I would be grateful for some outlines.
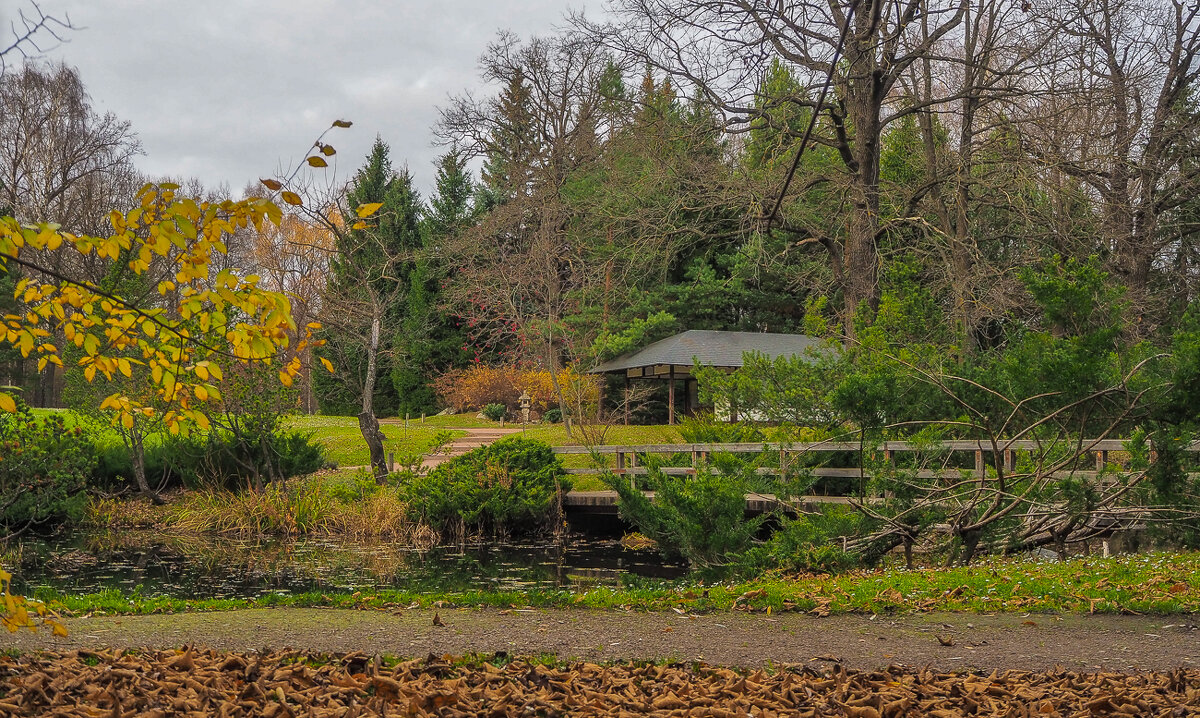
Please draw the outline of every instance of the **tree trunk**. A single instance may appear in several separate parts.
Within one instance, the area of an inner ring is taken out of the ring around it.
[[[853,135],[843,153],[850,175],[849,197],[852,207],[847,223],[844,257],[845,296],[843,310],[846,331],[854,337],[853,320],[862,305],[866,305],[873,311],[878,308],[879,295],[878,274],[878,243],[880,196],[879,192],[882,122],[880,117],[884,91],[877,55],[875,34],[871,28],[876,21],[870,14],[861,12],[854,17],[857,31],[848,39],[845,57],[848,67],[842,90],[845,98],[846,114]]]
[[[378,302],[373,302],[372,313],[371,336],[368,348],[368,359],[362,399],[361,411],[358,417],[360,430],[369,448],[372,472],[378,484],[385,483],[389,472],[387,467],[383,443],[383,436],[380,430],[378,421],[373,411],[373,396],[378,368],[378,353],[383,309]]]
[[[127,445],[130,450],[133,471],[140,493],[156,505],[161,505],[165,503],[159,495],[149,487],[146,475],[146,469],[143,437],[136,426],[128,432]]]

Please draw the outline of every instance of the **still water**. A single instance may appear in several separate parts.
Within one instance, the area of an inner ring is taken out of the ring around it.
[[[207,536],[173,536],[155,532],[124,532],[115,533],[79,532],[51,539],[30,539],[11,547],[4,567],[19,566],[13,588],[25,592],[42,585],[73,594],[115,589],[147,595],[204,598],[255,598],[266,594],[317,591],[367,591],[389,588],[412,591],[445,592],[472,589],[524,590],[619,585],[628,576],[675,578],[685,574],[683,566],[666,564],[656,552],[626,550],[615,540],[569,537],[560,543],[448,546],[425,549],[379,542],[357,542],[328,538],[239,540]]]

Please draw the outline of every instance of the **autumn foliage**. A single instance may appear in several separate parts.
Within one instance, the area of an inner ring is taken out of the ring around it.
[[[76,236],[53,224],[23,225],[12,217],[0,217],[0,264],[34,271],[18,284],[16,294],[25,311],[4,316],[0,331],[0,343],[12,344],[25,358],[37,358],[39,372],[48,364],[63,365],[64,342],[79,350],[78,368],[89,383],[99,374],[108,379],[144,374],[153,390],[153,399],[116,392],[102,400],[101,408],[110,410],[126,428],[131,428],[136,417],[159,415],[172,434],[189,425],[209,427],[201,405],[220,398],[222,374],[217,359],[229,356],[240,361],[262,361],[288,348],[292,357],[278,369],[280,382],[288,386],[301,369],[300,353],[310,341],[310,327],[296,327],[287,295],[261,287],[258,275],[240,276],[214,265],[215,257],[226,253],[225,236],[245,227],[281,222],[281,209],[268,199],[251,198],[240,201],[206,202],[176,196],[177,184],[147,185],[139,192],[137,206],[126,213],[110,212],[110,236]],[[26,258],[32,253],[60,251],[95,257],[121,267],[142,282],[140,296],[125,296],[70,277],[58,276]],[[13,411],[16,405],[12,396],[0,391],[0,410]]]
[[[559,404],[550,371],[544,369],[515,367],[511,366],[497,367],[475,365],[465,369],[448,372],[434,380],[434,388],[442,403],[458,412],[481,409],[488,404],[495,403],[503,404],[511,411],[519,410],[519,398],[523,391],[531,397],[531,410],[537,415]],[[579,403],[594,404],[598,395],[598,384],[595,377],[580,374],[568,367],[560,371],[557,378],[569,407]]]

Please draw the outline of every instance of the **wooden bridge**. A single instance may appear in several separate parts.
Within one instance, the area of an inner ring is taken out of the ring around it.
[[[565,469],[568,474],[581,475],[610,474],[629,477],[632,486],[636,476],[648,474],[648,469],[642,464],[648,456],[688,456],[682,465],[659,466],[662,472],[671,475],[694,475],[699,465],[716,453],[745,454],[778,453],[778,467],[760,467],[757,472],[768,475],[780,475],[796,468],[818,478],[864,479],[870,471],[862,466],[844,467],[815,466],[802,468],[797,465],[804,458],[838,453],[870,451],[874,460],[894,461],[898,454],[921,452],[973,453],[973,465],[950,467],[945,460],[942,468],[922,468],[915,473],[918,478],[962,478],[965,472],[984,479],[990,470],[1015,471],[1020,453],[1044,458],[1050,451],[1066,451],[1069,457],[1094,456],[1094,468],[1073,468],[1056,471],[1052,475],[1094,478],[1110,464],[1110,452],[1126,452],[1126,439],[1091,439],[1071,441],[1009,440],[995,443],[973,440],[953,440],[932,445],[901,441],[890,441],[865,447],[857,442],[835,441],[810,442],[700,443],[605,446],[562,446],[553,448],[554,453],[562,457],[583,455],[595,458],[598,466]],[[564,509],[582,513],[616,514],[618,495],[615,490],[601,491],[571,491],[564,498]],[[805,495],[787,502],[795,509],[810,510],[829,503],[849,504],[852,498],[847,496]],[[756,514],[779,508],[781,502],[772,494],[752,493],[746,495],[746,513]],[[1200,451],[1200,441],[1186,448],[1192,452]],[[971,464],[964,456],[959,463]],[[643,492],[652,498],[653,492]]]

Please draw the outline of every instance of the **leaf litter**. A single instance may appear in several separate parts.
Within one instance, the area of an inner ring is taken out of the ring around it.
[[[504,654],[467,660],[435,655],[390,665],[361,653],[334,655],[297,651],[266,653],[228,653],[187,647],[183,650],[152,652],[71,651],[21,654],[0,659],[0,715],[111,716],[252,716],[281,717],[610,715],[617,716],[856,716],[860,718],[893,718],[899,716],[1045,716],[1200,715],[1200,671],[1183,669],[1133,674],[1008,671],[985,674],[920,670],[898,666],[872,671],[852,670],[839,663],[784,665],[769,671],[742,672],[703,664],[566,663],[549,666],[535,660],[513,660]]]

